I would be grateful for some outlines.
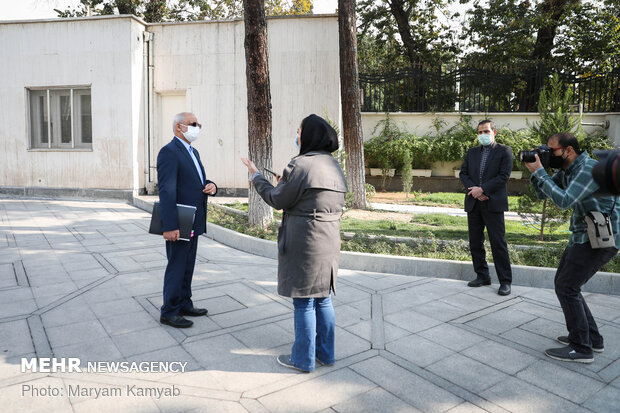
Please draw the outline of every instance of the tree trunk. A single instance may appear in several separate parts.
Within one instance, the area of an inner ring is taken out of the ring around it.
[[[393,0],[388,2],[390,10],[396,21],[399,34],[407,52],[408,57],[412,67],[421,61],[417,45],[411,33],[410,23],[409,22],[410,10],[405,10],[405,5],[403,0]]]
[[[249,158],[254,161],[258,168],[264,167],[272,169],[272,127],[271,104],[268,58],[267,25],[265,15],[265,7],[264,0],[243,0],[244,10],[246,73],[247,92],[248,126]],[[273,211],[258,195],[250,182],[249,195],[249,224],[264,227],[270,224],[273,219]]]
[[[546,212],[547,205],[547,200],[546,198],[543,202],[543,206],[542,210],[540,226],[539,240],[544,242],[544,231],[545,225],[547,218],[547,210]]]
[[[366,188],[364,170],[363,137],[361,122],[360,95],[358,79],[357,45],[356,26],[356,0],[338,0],[339,40],[340,72],[343,130],[344,145],[346,154],[346,171],[350,191],[354,194],[353,208],[366,209]]]
[[[540,91],[544,84],[544,79],[546,78],[547,64],[551,61],[555,38],[559,27],[564,16],[569,13],[570,9],[574,4],[579,2],[579,0],[545,0],[541,10],[541,14],[546,17],[547,24],[538,28],[536,40],[534,47],[531,54],[531,58],[536,64],[536,75],[530,76],[526,89],[527,96],[525,106],[519,110],[530,112],[536,112],[538,108],[538,103]]]

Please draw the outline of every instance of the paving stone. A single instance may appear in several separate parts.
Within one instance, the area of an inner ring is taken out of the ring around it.
[[[31,288],[32,293],[35,298],[39,298],[62,295],[65,296],[70,294],[78,290],[78,288],[72,280],[67,277],[63,282],[59,282],[54,284],[47,285],[43,285],[35,286]]]
[[[468,402],[465,402],[447,411],[446,413],[483,413],[488,411],[479,407]]]
[[[0,400],[2,400],[2,410],[7,412],[18,413],[38,413],[61,412],[72,412],[72,407],[68,399],[65,395],[62,379],[47,377],[28,381],[17,384],[0,388]],[[41,393],[42,389],[48,390],[48,386],[59,392],[57,397],[49,397],[35,396]]]
[[[565,319],[563,313],[561,309],[558,304],[557,308],[551,309],[545,306],[538,305],[533,303],[529,301],[523,301],[511,307],[521,311],[534,315],[544,319],[556,322],[561,324],[565,324]]]
[[[207,333],[217,331],[222,328],[209,318],[208,316],[201,316],[199,317],[188,317],[195,324],[190,328],[181,330],[180,332],[188,337],[197,336]]]
[[[95,339],[89,338],[85,341],[70,344],[63,346],[53,348],[54,357],[75,357],[80,358],[81,362],[84,363],[90,361],[118,361],[123,359],[123,356],[113,341],[108,337],[99,337]]]
[[[544,337],[540,335],[526,331],[520,328],[515,328],[501,334],[501,337],[524,346],[541,353],[548,348],[558,347],[558,342],[549,337]]]
[[[123,396],[119,397],[101,397],[73,403],[73,413],[90,413],[94,412],[101,413],[116,413],[121,412],[144,413],[150,413],[157,412],[158,408],[153,399],[149,397],[132,397]],[[125,386],[118,386],[124,392]],[[101,385],[101,387],[110,387],[110,385]],[[153,387],[152,383],[149,387]]]
[[[526,323],[537,318],[536,316],[508,307],[488,314],[473,320],[467,323],[466,324],[472,327],[497,335]]]
[[[296,371],[285,368],[277,363],[275,354],[252,354],[250,355],[242,355],[238,357],[218,363],[213,364],[210,368],[211,372],[218,382],[222,384],[223,388],[228,391],[241,393],[262,387],[281,380],[286,377],[298,375]]]
[[[248,411],[239,403],[227,400],[220,400],[212,398],[200,397],[185,397],[182,395],[177,397],[165,399],[163,398],[154,400],[159,409],[157,412],[166,413],[188,412],[193,413],[211,413],[215,412],[222,413],[247,413]]]
[[[566,334],[566,327],[564,323],[559,323],[554,321],[538,318],[528,323],[526,323],[520,326],[521,329],[543,336],[546,336],[553,340],[558,336]]]
[[[443,323],[440,321],[435,319],[418,313],[412,310],[407,310],[391,314],[384,317],[384,320],[398,327],[414,333],[432,328]]]
[[[251,307],[211,316],[209,317],[219,325],[223,327],[229,327],[244,324],[266,318],[289,313],[289,309],[277,302],[270,302],[264,304],[256,305]]]
[[[84,300],[80,297],[76,297],[40,315],[45,328],[48,328],[77,323],[85,321],[96,320],[97,316],[90,309]]]
[[[515,375],[521,379],[578,404],[582,403],[605,386],[605,384],[599,381],[573,371],[567,369],[558,364],[544,361],[540,361]]]
[[[415,289],[407,288],[409,289],[401,290],[391,293],[382,295],[383,313],[386,315],[399,312],[412,307],[431,301],[432,299],[417,293]]]
[[[29,315],[37,309],[37,305],[34,299],[28,299],[9,303],[0,302],[0,315],[4,318]]]
[[[470,347],[461,353],[470,358],[481,362],[487,365],[511,375],[513,375],[538,361],[538,359],[528,354],[491,340],[487,340]]]
[[[351,305],[339,305],[334,307],[336,318],[336,324],[342,327],[345,327],[360,323],[362,321],[367,320],[371,317],[365,317],[363,312],[359,310]],[[370,306],[370,301],[365,300],[364,305],[369,308]]]
[[[407,336],[411,334],[410,332],[399,327],[393,325],[389,323],[383,323],[385,343],[392,342],[401,338]]]
[[[416,413],[421,411],[418,409],[380,388],[375,388],[367,392],[332,407],[333,410],[339,413],[379,412],[404,413]]]
[[[601,325],[599,329],[600,334],[603,335],[605,344],[605,350],[604,355],[609,358],[616,359],[620,358],[620,328],[615,326],[609,325]]]
[[[443,324],[421,332],[419,335],[445,347],[455,351],[460,351],[484,340],[484,338],[452,325]]]
[[[419,305],[412,308],[416,312],[444,322],[458,318],[469,313],[473,312],[473,309],[464,309],[457,306],[453,305],[452,298],[458,296],[456,295],[448,298]],[[464,294],[459,294],[472,298],[470,299],[479,300],[469,296]],[[487,306],[488,302],[485,302],[485,306]]]
[[[86,342],[98,338],[107,337],[107,334],[98,320],[88,320],[84,321],[60,326],[46,328],[46,332],[53,349],[71,344]]]
[[[201,308],[207,308],[210,316],[225,313],[232,311],[239,310],[247,308],[242,304],[228,295],[213,297],[212,298],[198,299],[195,295],[193,298],[194,307]]]
[[[428,370],[445,379],[475,394],[477,394],[509,377],[500,371],[485,365],[477,361],[459,354],[454,354],[426,367]]]
[[[372,339],[372,324],[371,320],[366,320],[343,328],[347,331],[365,340],[370,342]],[[406,334],[410,334],[407,331]]]
[[[620,402],[620,392],[617,387],[607,386],[601,390],[584,403],[583,406],[590,409],[591,411],[599,413],[617,413]]]
[[[175,345],[177,342],[161,327],[154,328],[138,331],[116,336],[112,336],[112,339],[123,356],[127,357],[148,352]]]
[[[109,335],[114,336],[142,330],[154,328],[159,326],[159,323],[143,310],[125,314],[99,318],[99,320]]]
[[[222,335],[182,344],[182,347],[200,363],[205,368],[210,369],[212,366],[221,362],[230,360],[245,354],[252,354],[254,352],[230,334]]]
[[[342,369],[306,381],[260,398],[258,399],[270,412],[312,412],[323,409],[350,399],[375,387],[373,383],[360,375],[348,369]]]
[[[114,315],[121,315],[138,311],[142,311],[144,309],[132,298],[122,298],[124,299],[94,303],[90,304],[92,311],[100,318],[108,317]]]
[[[544,357],[544,348],[557,347],[555,336],[566,333],[563,316],[553,290],[515,286],[510,297],[497,296],[497,284],[472,290],[462,281],[340,270],[337,294],[333,298],[336,311],[336,364],[306,375],[278,366],[274,356],[289,352],[294,338],[292,300],[276,298],[277,262],[232,249],[201,236],[193,285],[194,305],[208,308],[211,316],[191,318],[196,324],[191,329],[179,330],[158,324],[165,260],[162,239],[143,233],[151,216],[124,203],[65,201],[0,201],[0,208],[13,227],[24,228],[18,238],[23,247],[0,248],[0,320],[18,312],[58,302],[80,287],[82,294],[40,315],[56,357],[79,357],[85,361],[189,361],[187,373],[111,373],[92,375],[87,382],[78,375],[63,379],[68,383],[88,383],[103,386],[134,380],[154,386],[177,384],[183,388],[182,396],[166,399],[110,399],[72,398],[73,405],[59,406],[47,402],[39,411],[53,413],[69,411],[142,411],[155,412],[246,411],[262,413],[272,409],[327,412],[364,411],[422,411],[477,412],[496,407],[516,412],[589,411],[614,411],[620,391],[620,297],[584,293],[606,339],[606,352],[597,355],[592,365],[566,365]],[[10,384],[19,374],[20,358],[36,356],[25,319],[0,323],[0,379]],[[34,288],[8,289],[1,275],[22,259]],[[404,366],[424,374],[424,378],[379,356],[368,358],[373,325],[383,329],[384,356],[403,361]],[[507,300],[510,305],[463,325],[448,322]],[[133,269],[122,274],[110,274],[91,253],[98,252],[122,269]],[[379,292],[383,311],[372,320],[370,290]],[[481,398],[465,401],[435,383],[442,383],[448,390],[467,389]],[[86,248],[64,226],[74,227],[84,235]],[[0,387],[0,399],[5,407],[7,385]],[[24,412],[39,406],[20,402]],[[16,310],[20,304],[34,298],[34,304]],[[21,354],[2,352],[3,348],[18,349]],[[219,330],[228,327],[234,332],[220,335]],[[318,394],[329,396],[317,406]],[[7,237],[0,231],[0,245]],[[104,284],[90,286],[105,277]],[[471,332],[474,325],[482,334]]]
[[[368,341],[348,332],[340,327],[336,327],[335,334],[335,352],[336,360],[342,359],[369,350],[372,344]]]
[[[605,382],[609,383],[613,381],[616,377],[620,377],[620,359],[616,359],[597,373]]]
[[[287,331],[275,324],[270,324],[251,328],[232,333],[232,335],[244,344],[249,348],[255,351],[277,347],[286,344],[292,344],[294,340],[294,330]]]
[[[0,359],[8,357],[26,354],[34,352],[34,347],[31,338],[31,334],[26,320],[24,319],[2,323],[0,323]]]
[[[418,335],[413,334],[386,344],[386,349],[394,354],[399,356],[421,367],[425,367],[431,364],[455,354],[453,351],[441,346]]]
[[[584,411],[581,407],[567,400],[549,393],[548,392],[514,377],[510,377],[495,386],[481,393],[480,396],[501,407],[504,409],[514,413],[551,412],[575,412]]]
[[[422,411],[434,412],[437,411],[446,411],[461,403],[462,399],[440,387],[428,381],[381,357],[378,356],[350,366],[353,370],[372,381],[400,399]]]
[[[19,287],[17,288],[13,288],[6,290],[0,290],[0,302],[8,304],[9,303],[17,302],[25,300],[29,300],[34,299],[30,288],[24,287]]]

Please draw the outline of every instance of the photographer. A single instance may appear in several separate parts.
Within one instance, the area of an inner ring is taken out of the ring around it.
[[[531,181],[538,198],[543,199],[547,197],[556,205],[563,209],[573,207],[570,223],[571,236],[568,245],[562,255],[554,280],[555,290],[564,314],[569,334],[556,339],[567,347],[548,349],[544,353],[553,359],[591,364],[593,360],[593,351],[601,353],[604,349],[604,343],[593,317],[581,293],[581,288],[595,273],[615,256],[620,245],[619,212],[613,197],[595,197],[593,193],[600,188],[592,177],[592,170],[596,162],[584,151],[580,151],[578,140],[571,133],[557,133],[549,138],[547,144],[550,157],[545,156],[546,166],[560,169],[551,178],[545,170],[538,154],[534,155],[534,162],[530,162],[524,157],[526,167],[532,172]],[[610,239],[612,246],[601,248],[592,248],[591,241],[596,247],[596,240],[591,240],[588,234],[586,218],[594,210],[609,215],[615,239]],[[536,150],[533,152],[544,153]]]

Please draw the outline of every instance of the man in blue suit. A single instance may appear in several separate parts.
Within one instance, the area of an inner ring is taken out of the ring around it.
[[[191,327],[194,323],[182,316],[204,316],[208,310],[194,307],[191,298],[191,284],[196,256],[198,236],[206,232],[207,199],[209,195],[215,195],[218,187],[205,177],[205,171],[198,153],[190,144],[198,138],[201,127],[195,115],[186,111],[176,115],[173,120],[173,130],[175,137],[159,151],[157,161],[158,183],[163,236],[166,241],[166,250],[168,262],[165,272],[160,322],[178,328]],[[193,227],[193,235],[188,242],[179,240],[180,234],[178,222],[177,203],[197,207]]]
[[[487,120],[482,120],[478,126],[478,140],[481,145],[468,150],[460,172],[460,179],[467,191],[465,199],[465,209],[468,218],[469,242],[472,259],[477,278],[467,284],[471,287],[478,287],[491,284],[484,245],[484,229],[487,229],[496,272],[500,283],[498,294],[505,296],[511,293],[512,274],[505,233],[504,211],[508,210],[507,182],[511,173],[513,162],[512,151],[510,147],[494,142],[497,132],[494,122]]]

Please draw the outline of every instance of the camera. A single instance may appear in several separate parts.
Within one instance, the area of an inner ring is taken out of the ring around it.
[[[518,158],[521,162],[526,163],[531,163],[536,161],[535,156],[537,154],[544,168],[548,168],[550,164],[550,159],[552,152],[551,148],[546,145],[541,145],[536,148],[532,150],[523,150],[518,152]]]
[[[594,152],[594,155],[599,158],[599,162],[592,168],[592,176],[594,180],[599,186],[600,188],[597,194],[612,194],[616,195],[620,194],[620,149],[614,149],[616,150],[600,151]]]

